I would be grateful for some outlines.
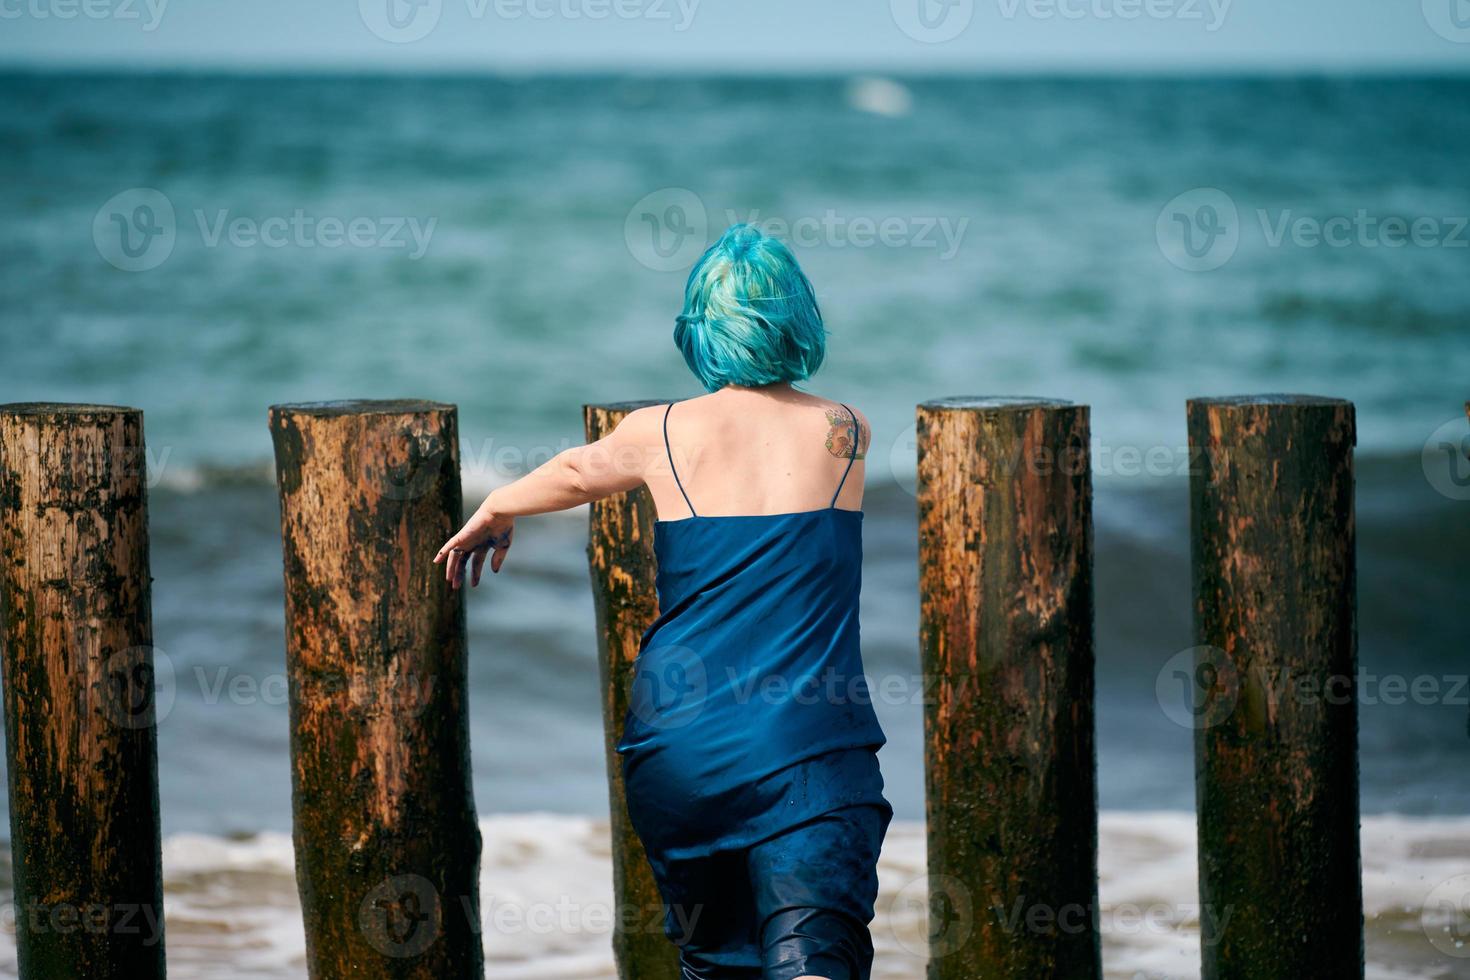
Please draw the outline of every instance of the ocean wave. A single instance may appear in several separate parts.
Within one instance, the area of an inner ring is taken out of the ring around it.
[[[613,896],[607,822],[589,817],[540,813],[494,815],[482,820],[481,909],[488,975],[510,980],[612,980],[616,976],[610,946]],[[270,832],[231,838],[182,833],[167,838],[163,849],[168,958],[175,974],[207,980],[231,978],[297,978],[305,976],[305,950],[288,833]],[[1199,975],[1199,931],[1194,816],[1185,812],[1107,812],[1100,815],[1099,910],[1106,977],[1194,978]],[[1446,922],[1424,909],[1438,888],[1463,876],[1470,863],[1470,818],[1426,818],[1382,814],[1362,819],[1362,841],[1367,970],[1369,980],[1460,976],[1470,955],[1465,916]],[[922,975],[927,937],[924,826],[918,821],[895,821],[885,842],[879,869],[880,890],[873,930],[876,980],[896,980]],[[16,977],[13,915],[0,932],[0,977]],[[990,897],[973,895],[975,914],[989,914]]]

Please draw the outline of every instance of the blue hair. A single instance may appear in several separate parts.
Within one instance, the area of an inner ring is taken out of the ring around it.
[[[673,337],[685,360],[708,392],[729,385],[748,387],[805,380],[817,372],[825,356],[825,330],[813,288],[786,245],[748,224],[736,224],[727,229],[696,263],[686,284],[684,306],[676,321]]]

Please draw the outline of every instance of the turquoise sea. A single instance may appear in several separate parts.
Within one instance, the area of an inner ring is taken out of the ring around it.
[[[1103,78],[295,77],[291,76],[0,74],[0,399],[130,403],[145,410],[150,460],[155,628],[173,685],[158,737],[175,964],[180,976],[300,976],[300,937],[291,888],[280,546],[265,408],[282,401],[419,396],[459,404],[469,498],[580,440],[582,403],[697,394],[669,338],[685,271],[726,224],[748,219],[788,238],[816,285],[830,331],[829,361],[811,387],[862,406],[876,429],[869,463],[863,634],[869,675],[917,675],[917,563],[912,430],[915,402],[955,394],[1030,394],[1090,404],[1096,477],[1099,742],[1105,901],[1189,903],[1192,889],[1192,732],[1172,721],[1165,663],[1191,645],[1184,400],[1190,396],[1285,391],[1347,397],[1357,404],[1360,595],[1362,807],[1377,856],[1367,879],[1370,960],[1379,977],[1452,976],[1468,962],[1427,939],[1419,910],[1438,883],[1470,870],[1470,664],[1464,634],[1470,540],[1470,424],[1470,81],[1462,78]],[[597,825],[607,807],[583,512],[524,521],[506,572],[470,597],[476,799],[487,828],[487,896],[606,892]],[[881,758],[903,827],[886,859],[885,896],[922,871],[920,704],[879,704],[890,741]],[[606,937],[592,928],[486,935],[497,976],[605,977]],[[1169,934],[1109,934],[1109,975],[1197,976],[1197,942],[1185,913]],[[893,904],[878,940],[882,976],[916,976],[903,908]],[[1430,693],[1396,696],[1395,677]]]

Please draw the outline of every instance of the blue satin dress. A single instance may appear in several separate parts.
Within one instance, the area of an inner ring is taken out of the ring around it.
[[[667,908],[666,931],[681,949],[686,977],[867,976],[872,953],[866,926],[872,918],[878,850],[891,817],[875,752],[887,741],[872,706],[860,652],[859,621],[863,512],[836,508],[852,459],[828,507],[820,510],[750,516],[698,516],[655,524],[659,616],[642,637],[623,734],[619,743],[630,818],[647,852]],[[702,911],[703,926],[690,922],[692,906]]]

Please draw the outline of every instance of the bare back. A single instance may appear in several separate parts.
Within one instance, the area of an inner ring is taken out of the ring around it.
[[[865,417],[843,405],[783,386],[761,389],[727,388],[712,394],[649,409],[659,442],[644,477],[662,521],[680,520],[691,516],[690,504],[697,516],[780,514],[820,509],[834,504],[841,509],[861,510],[869,431]],[[668,456],[662,452],[666,419]],[[856,448],[854,444],[854,417],[857,421]],[[639,428],[648,434],[650,421]]]

